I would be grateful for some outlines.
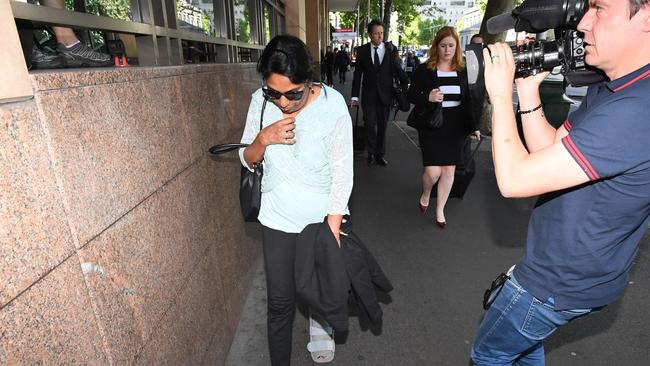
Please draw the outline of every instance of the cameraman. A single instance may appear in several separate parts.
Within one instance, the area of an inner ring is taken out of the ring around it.
[[[491,45],[484,52],[486,85],[492,104],[493,157],[499,189],[506,198],[541,195],[530,219],[525,253],[496,295],[479,328],[471,353],[472,360],[478,365],[544,365],[543,341],[560,326],[612,303],[620,297],[628,281],[629,272],[640,241],[650,221],[650,122],[650,0],[592,0],[577,28],[584,36],[587,63],[604,71],[611,81],[591,85],[579,109],[570,115],[561,127],[555,130],[544,117],[538,88],[548,73],[517,79],[516,84],[520,101],[520,113],[528,149],[524,148],[517,132],[512,106],[512,86],[515,64],[510,46],[502,43]]]

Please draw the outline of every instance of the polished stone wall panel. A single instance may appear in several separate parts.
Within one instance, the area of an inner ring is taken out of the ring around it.
[[[215,260],[219,254],[217,246],[211,246],[205,253],[203,260],[198,264],[178,298],[173,308],[169,311],[136,360],[135,365],[200,365],[206,353],[216,353],[214,357],[221,360],[218,364],[222,364],[225,359],[228,347],[225,343],[217,344],[211,349],[214,334],[218,333],[217,337],[224,339],[227,330],[222,327],[224,320],[224,298],[225,294],[222,287],[220,268],[216,265]]]
[[[0,365],[17,363],[38,364],[107,364],[158,363],[223,364],[250,284],[250,267],[261,252],[259,224],[244,224],[239,210],[238,193],[240,165],[235,151],[220,162],[211,160],[205,150],[214,143],[240,140],[251,93],[261,84],[252,64],[41,72],[31,74],[36,101],[0,108],[2,133],[0,219],[1,256],[0,261]]]
[[[109,363],[104,351],[104,347],[81,272],[79,260],[75,254],[57,267],[42,280],[36,283],[18,298],[0,310],[0,365],[105,365]]]
[[[70,208],[70,219],[79,236],[78,243],[83,245],[135,206],[189,164],[189,143],[185,128],[178,116],[183,110],[178,78],[156,78],[151,80],[126,83],[119,85],[110,84],[79,88],[53,90],[38,93],[36,100],[51,137],[55,158],[55,168],[63,183],[63,191]]]
[[[112,358],[119,363],[130,363],[140,351],[149,338],[160,326],[161,320],[177,301],[183,301],[182,293],[208,248],[212,243],[209,238],[216,235],[213,227],[204,223],[211,221],[207,214],[205,164],[200,162],[189,167],[173,180],[105,231],[79,252],[83,262],[102,269],[98,272],[90,272],[86,274],[92,298],[98,309],[98,318],[107,329],[106,334]]]
[[[208,166],[210,180],[214,182],[211,193],[214,202],[220,202],[221,206],[229,208],[230,214],[219,216],[218,226],[220,233],[220,254],[217,265],[223,269],[223,273],[236,273],[241,277],[235,281],[224,278],[224,293],[231,294],[226,301],[226,307],[230,315],[231,323],[226,325],[234,331],[248,290],[250,286],[250,279],[247,272],[242,272],[242,270],[251,268],[252,264],[261,253],[261,227],[259,223],[244,223],[239,206],[238,195],[239,191],[238,184],[241,165],[237,156],[223,156],[216,160],[211,160]]]
[[[75,247],[62,200],[50,162],[48,150],[48,142],[39,122],[37,110],[33,101],[0,105],[0,308],[73,253]]]

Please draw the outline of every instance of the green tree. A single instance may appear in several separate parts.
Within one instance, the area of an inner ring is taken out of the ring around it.
[[[85,2],[86,12],[92,14],[109,17],[114,19],[131,20],[130,0],[86,0]],[[65,0],[66,8],[70,10],[74,10],[74,0]]]
[[[339,17],[340,27],[345,28],[354,28],[357,18],[357,12],[355,11],[351,11],[347,12],[340,12],[338,13]]]
[[[435,35],[439,29],[447,25],[447,20],[441,16],[436,19],[432,21],[433,20],[426,19],[422,21],[418,24],[418,28],[417,41],[419,45],[431,45],[432,42]]]
[[[209,17],[204,13],[202,13],[201,16],[201,26],[206,34],[210,34],[210,28],[211,22]]]
[[[419,14],[418,7],[424,3],[424,0],[384,0],[384,13],[380,15],[380,0],[359,0],[359,28],[360,35],[366,36],[366,29],[368,22],[372,19],[382,19],[386,25],[384,36],[386,39],[390,32],[390,26],[386,19],[388,14],[397,13],[397,26],[400,34]]]
[[[239,22],[239,41],[241,42],[248,43],[250,40],[250,29],[247,12],[248,11],[244,12],[244,16]]]

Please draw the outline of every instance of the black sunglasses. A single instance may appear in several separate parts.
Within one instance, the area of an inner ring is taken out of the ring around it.
[[[303,90],[297,91],[280,92],[268,87],[263,87],[262,89],[264,96],[268,99],[278,100],[283,96],[288,100],[293,101],[302,99],[304,95],[305,90],[307,90],[307,84],[305,84],[305,88]]]
[[[483,299],[483,307],[485,310],[489,309],[492,304],[496,298],[499,294],[504,284],[509,278],[508,274],[502,273],[491,283],[490,288],[485,291]]]

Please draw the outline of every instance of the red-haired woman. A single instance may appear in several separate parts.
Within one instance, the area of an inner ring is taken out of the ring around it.
[[[437,33],[430,48],[428,61],[422,64],[416,69],[408,94],[410,102],[421,108],[436,103],[442,103],[443,123],[441,127],[433,129],[419,129],[418,134],[424,168],[422,177],[423,188],[419,203],[422,214],[427,211],[432,188],[437,182],[436,225],[442,229],[447,225],[444,209],[453,184],[456,165],[462,162],[462,148],[465,138],[469,135],[480,138],[477,123],[473,117],[467,76],[457,34],[453,28],[447,26],[441,28]]]

